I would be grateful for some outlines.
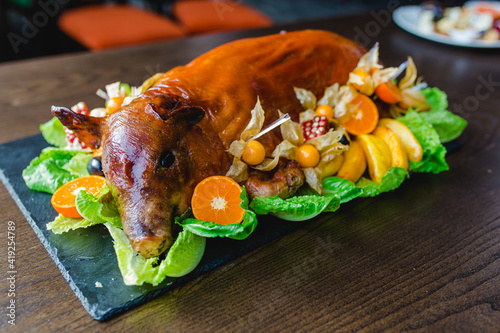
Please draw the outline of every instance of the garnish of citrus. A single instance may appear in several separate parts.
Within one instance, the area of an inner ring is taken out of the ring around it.
[[[106,184],[106,179],[100,176],[90,175],[91,176],[86,176],[75,179],[65,184],[55,191],[51,199],[52,205],[57,212],[62,215],[69,218],[80,218],[81,216],[77,210],[75,200],[78,193],[83,190],[96,196],[98,195]]]
[[[114,112],[120,108],[123,103],[124,99],[125,98],[120,96],[118,97],[114,97],[109,99],[106,105],[107,113],[110,114]]]
[[[223,225],[229,224],[240,223],[243,219],[245,213],[244,209],[240,206],[241,200],[240,196],[242,189],[238,183],[229,177],[223,176],[211,176],[203,180],[196,186],[191,200],[192,212],[196,219],[212,222]]]
[[[349,120],[342,124],[348,133],[354,135],[359,135],[371,133],[377,125],[379,118],[379,113],[377,107],[373,101],[367,96],[363,94],[358,94],[350,103],[354,108],[352,116]]]
[[[389,104],[394,104],[398,103],[402,101],[402,97],[401,93],[398,88],[394,83],[389,81],[390,82],[385,82],[380,84],[375,90],[375,94],[383,101]]]

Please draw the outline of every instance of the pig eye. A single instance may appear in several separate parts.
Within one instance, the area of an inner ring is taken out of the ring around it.
[[[161,166],[165,168],[170,168],[168,167],[172,166],[175,161],[175,155],[170,151],[166,151],[161,155],[160,162]]]

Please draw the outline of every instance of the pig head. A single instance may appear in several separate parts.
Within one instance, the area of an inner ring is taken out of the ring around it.
[[[191,106],[178,98],[159,95],[148,98],[139,98],[118,111],[103,118],[91,117],[77,114],[66,108],[52,107],[52,113],[59,118],[64,125],[75,132],[80,139],[93,149],[102,148],[102,161],[103,171],[108,183],[113,188],[113,192],[121,217],[124,231],[128,237],[134,250],[144,258],[155,257],[170,247],[173,241],[173,219],[184,212],[190,205],[190,200],[196,184],[206,177],[217,174],[229,168],[230,162],[224,148],[209,129],[197,125],[206,115],[202,108]]]

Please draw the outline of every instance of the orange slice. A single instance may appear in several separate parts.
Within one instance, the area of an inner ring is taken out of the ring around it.
[[[245,212],[239,205],[242,201],[240,197],[242,189],[238,183],[229,177],[223,176],[211,176],[203,180],[196,186],[192,198],[191,203],[193,215],[198,219],[223,225],[229,224],[240,223],[243,219]]]
[[[114,97],[108,100],[107,104],[106,105],[107,113],[110,114],[114,112],[120,108],[123,103],[124,99],[125,98],[120,96],[118,97]]]
[[[385,82],[380,84],[375,90],[375,94],[384,102],[385,102],[389,104],[394,104],[398,103],[402,101],[402,95],[398,88],[394,83],[389,81],[390,82]]]
[[[90,176],[86,176],[75,179],[65,184],[55,191],[51,198],[51,202],[55,210],[62,215],[69,218],[80,218],[81,216],[77,210],[75,202],[76,196],[81,190],[83,190],[96,196],[100,193],[102,189],[106,184],[106,178],[99,176],[92,175]]]
[[[359,94],[349,103],[354,106],[354,110],[352,116],[349,120],[342,124],[347,131],[349,133],[353,135],[359,135],[371,133],[377,125],[379,119],[379,115],[378,110],[374,102],[367,96],[363,94]]]

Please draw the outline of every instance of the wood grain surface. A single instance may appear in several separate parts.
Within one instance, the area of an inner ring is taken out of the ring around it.
[[[369,46],[379,40],[382,60],[388,66],[398,65],[410,55],[430,86],[438,86],[448,93],[451,110],[466,118],[470,124],[461,138],[462,148],[448,157],[450,170],[439,175],[415,174],[396,191],[368,199],[358,199],[342,206],[335,214],[323,215],[294,232],[257,249],[141,306],[103,323],[93,320],[85,311],[4,187],[0,184],[0,253],[2,272],[0,283],[0,330],[8,332],[83,332],[151,331],[210,332],[273,331],[403,332],[412,330],[434,332],[498,332],[500,328],[500,115],[500,51],[469,49],[438,44],[410,35],[373,12],[348,17],[327,19],[262,30],[230,33],[96,53],[89,53],[10,63],[0,64],[0,144],[38,133],[39,124],[51,118],[49,111],[52,104],[70,106],[83,99],[93,108],[103,102],[94,95],[96,89],[117,80],[137,85],[150,75],[183,64],[214,47],[231,40],[289,30],[312,28],[332,30]],[[8,324],[7,237],[8,220],[16,223],[16,326]]]

